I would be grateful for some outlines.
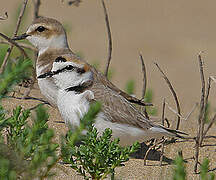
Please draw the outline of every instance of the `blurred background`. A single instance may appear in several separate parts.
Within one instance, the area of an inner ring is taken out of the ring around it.
[[[108,10],[113,41],[113,51],[111,65],[112,77],[111,81],[121,89],[125,89],[125,84],[130,80],[135,80],[135,93],[137,97],[141,96],[143,74],[142,76],[141,63],[139,57],[140,51],[144,58],[147,70],[148,86],[153,92],[153,102],[161,115],[161,109],[164,96],[171,106],[175,108],[175,103],[167,85],[153,62],[158,63],[167,75],[176,90],[184,116],[190,111],[195,103],[200,101],[200,97],[201,87],[199,69],[197,56],[200,51],[204,51],[202,56],[204,60],[204,68],[206,75],[206,79],[210,75],[216,75],[216,53],[215,49],[216,43],[216,26],[215,21],[216,13],[215,9],[216,1],[190,0],[165,0],[161,1],[141,0],[111,0],[105,2]],[[83,0],[79,7],[69,6],[66,1],[56,0],[41,0],[41,5],[39,15],[51,17],[56,19],[63,23],[67,31],[69,44],[73,51],[77,52],[89,62],[93,64],[99,64],[101,71],[104,71],[108,52],[108,44],[107,33],[101,1],[97,0]],[[1,0],[0,15],[7,11],[9,18],[4,21],[0,21],[0,31],[8,34],[12,33],[16,23],[17,7],[20,7],[21,0]],[[31,22],[33,15],[32,4],[30,0],[28,4],[28,9],[25,13],[25,18],[22,22],[22,27],[19,33],[23,33]],[[215,84],[213,84],[210,99],[213,108],[215,105]]]

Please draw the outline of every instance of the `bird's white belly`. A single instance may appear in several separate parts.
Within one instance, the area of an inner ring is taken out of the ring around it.
[[[115,123],[105,120],[103,113],[101,112],[96,119],[94,126],[95,127],[96,127],[99,133],[99,135],[103,135],[102,134],[106,128],[110,128],[112,131],[112,137],[115,138],[119,138],[120,140],[120,145],[123,146],[127,146],[131,145],[135,142],[137,141],[141,143],[142,142],[149,140],[153,138],[159,138],[163,136],[163,134],[156,132],[155,132],[150,129],[146,131],[139,128],[133,127],[126,124]]]
[[[41,93],[45,96],[49,103],[50,103],[54,106],[57,106],[57,92],[58,94],[57,90],[58,91],[56,86],[55,86],[54,82],[48,79],[38,79],[38,83]]]

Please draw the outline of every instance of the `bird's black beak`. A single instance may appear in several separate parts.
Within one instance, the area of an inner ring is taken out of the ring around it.
[[[50,71],[48,72],[38,76],[37,78],[41,79],[39,78],[46,78],[51,77],[55,74],[54,73]]]
[[[25,33],[19,36],[14,37],[12,40],[18,40],[27,39],[25,38],[29,36],[29,35]]]

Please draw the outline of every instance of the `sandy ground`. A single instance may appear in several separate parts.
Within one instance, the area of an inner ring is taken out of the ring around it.
[[[215,49],[216,43],[216,26],[215,21],[216,13],[215,8],[216,2],[212,1],[190,0],[192,1],[180,0],[182,1],[172,0],[155,1],[145,0],[141,1],[119,0],[107,2],[113,39],[113,53],[111,67],[114,71],[112,82],[123,90],[127,81],[132,79],[136,81],[136,95],[140,98],[142,85],[142,79],[141,66],[138,53],[142,52],[146,64],[148,80],[148,87],[153,89],[154,93],[154,102],[155,106],[158,110],[158,116],[161,116],[162,101],[165,96],[171,107],[175,108],[172,96],[167,86],[154,64],[157,61],[167,74],[172,83],[175,88],[179,98],[183,116],[186,117],[196,102],[199,102],[201,90],[197,55],[200,51],[204,51],[203,57],[205,61],[204,68],[207,77],[210,75],[215,75],[216,57]],[[99,62],[103,72],[107,56],[107,37],[103,11],[99,0],[85,1],[78,7],[72,7],[58,0],[42,0],[40,14],[46,16],[55,18],[62,22],[67,28],[69,42],[70,46],[74,51],[82,53],[87,61],[91,63]],[[172,173],[170,164],[158,167],[159,161],[147,161],[147,166],[143,166],[143,159],[131,159],[124,167],[117,170],[117,179],[167,179]],[[177,144],[166,146],[165,151],[166,158],[174,159],[178,150],[183,150],[183,157],[189,161],[186,165],[188,172],[188,179],[198,179],[198,176],[193,174],[194,161],[191,159],[194,155],[194,143],[177,143]],[[14,16],[19,0],[1,0],[0,11],[0,15],[7,11],[10,19],[0,22],[0,28],[1,32],[6,32],[8,28],[15,23]],[[193,137],[196,133],[198,110],[196,110],[192,116],[186,121],[182,120],[180,129],[188,133]],[[49,125],[56,130],[57,140],[59,135],[66,131],[66,127],[62,124],[57,124],[53,121],[61,119],[57,111],[53,108],[49,108],[50,114],[50,121]],[[208,157],[211,161],[211,168],[216,168],[216,146],[209,146],[201,149],[201,161],[204,157]],[[64,168],[68,173],[58,170],[56,179],[82,179],[69,168]],[[34,106],[38,102],[8,100],[4,102],[9,109],[19,104],[27,108]],[[23,28],[19,33],[23,32],[31,21],[32,15],[32,10],[31,1],[29,1],[27,17],[23,23]],[[210,99],[213,111],[216,105],[215,100],[215,84],[213,84]],[[172,127],[175,127],[176,116],[167,109],[167,117],[172,121]],[[31,95],[37,97],[41,96],[36,85]],[[216,126],[214,126],[209,134],[215,135]],[[210,144],[216,144],[215,140],[210,140]],[[152,157],[156,156],[156,154],[152,154]]]

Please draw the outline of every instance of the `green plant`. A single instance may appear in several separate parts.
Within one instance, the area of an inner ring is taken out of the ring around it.
[[[31,73],[30,68],[32,67],[32,63],[31,60],[25,60],[20,57],[14,62],[10,61],[9,61],[6,67],[6,68],[2,74],[0,74],[0,97],[1,97],[7,94],[13,87],[13,85],[15,85],[23,80],[24,78],[29,77],[30,73]]]
[[[30,116],[30,110],[25,110],[18,106],[14,109],[11,115],[0,103],[0,179],[17,179],[18,177],[24,179],[28,179],[33,177],[41,179],[50,176],[50,170],[57,161],[56,150],[58,146],[57,144],[52,142],[54,135],[53,130],[49,129],[47,123],[48,119],[48,115],[45,109],[40,106],[36,109],[36,115],[31,126],[27,122]],[[30,60],[24,60],[20,57],[14,61],[9,61],[4,72],[0,76],[0,100],[9,92],[12,90],[15,85],[31,74],[29,70],[32,65]]]
[[[135,81],[134,80],[130,80],[128,81],[127,82],[125,88],[125,90],[129,95],[133,95],[135,90]]]
[[[113,173],[116,167],[123,165],[123,162],[129,161],[129,155],[139,149],[139,143],[135,143],[132,147],[128,147],[124,148],[119,145],[119,139],[111,140],[112,132],[110,129],[106,129],[101,136],[98,137],[97,129],[92,127],[94,120],[99,112],[101,107],[101,103],[97,103],[92,106],[88,112],[81,121],[81,124],[79,128],[74,131],[76,132],[68,131],[66,138],[62,138],[62,144],[61,149],[63,161],[67,163],[71,164],[71,168],[75,169],[78,173],[85,177],[85,179],[90,179],[90,177],[93,179],[102,179],[106,178],[108,174]],[[83,137],[81,146],[74,146],[78,139],[78,135],[85,129],[88,129],[86,136]]]
[[[152,103],[153,97],[153,93],[152,89],[147,89],[146,93],[145,94],[144,101],[147,103]],[[151,115],[157,115],[157,109],[154,107],[149,106],[149,108],[147,105],[146,109],[147,113]]]
[[[41,179],[50,175],[49,172],[52,167],[57,161],[56,151],[58,144],[52,142],[54,135],[53,130],[49,129],[47,123],[48,119],[48,115],[43,107],[39,106],[36,110],[36,118],[33,119],[33,123],[31,126],[27,124],[27,120],[30,115],[30,110],[24,110],[19,106],[14,109],[12,115],[8,117],[7,113],[1,105],[0,118],[0,128],[1,146],[4,147],[0,152],[0,160],[4,165],[0,165],[0,179],[11,179],[10,176],[16,177],[20,175],[23,179],[31,177],[37,177]],[[3,153],[5,149],[9,150],[7,154]],[[2,139],[8,139],[6,141]]]
[[[174,166],[174,171],[173,180],[186,180],[186,172],[184,163],[183,158],[183,157],[179,155],[180,156],[177,156],[174,162],[175,168]]]
[[[114,141],[111,141],[112,132],[110,129],[106,129],[101,136],[98,137],[98,133],[96,128],[93,128],[87,132],[87,134],[79,147],[72,145],[67,140],[64,145],[68,151],[67,150],[67,156],[65,156],[65,148],[63,151],[64,158],[64,162],[71,164],[71,168],[74,169],[86,179],[102,179],[106,178],[108,174],[114,174],[115,168],[123,165],[123,163],[129,160],[129,155],[134,152],[138,150],[139,146],[139,143],[135,143],[132,147],[121,147],[119,144],[119,139],[115,139]]]
[[[186,169],[184,163],[183,157],[180,155],[178,155],[175,160],[174,162],[175,168],[174,166],[173,180],[186,180]],[[215,174],[213,173],[209,173],[209,161],[206,157],[203,161],[203,162],[200,167],[200,179],[203,180],[214,180]]]
[[[201,173],[200,171],[201,180],[214,180],[215,176],[215,174],[213,173],[208,173],[209,169],[209,161],[206,157],[203,161],[203,163],[201,165]]]

